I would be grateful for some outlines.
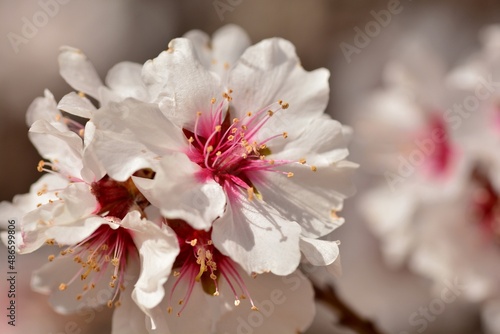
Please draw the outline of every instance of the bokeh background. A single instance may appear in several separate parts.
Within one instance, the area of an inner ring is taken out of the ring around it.
[[[55,1],[22,0],[0,0],[0,200],[11,200],[15,194],[27,192],[31,183],[39,177],[36,166],[40,158],[28,139],[24,116],[30,102],[48,87],[58,100],[71,89],[58,74],[57,55],[61,45],[77,46],[87,54],[103,78],[109,68],[116,63],[125,60],[143,63],[165,49],[169,41],[192,29],[200,29],[210,34],[225,24],[235,23],[247,30],[253,42],[276,36],[291,40],[307,71],[324,66],[331,71],[331,99],[328,111],[333,117],[355,128],[359,116],[359,103],[371,91],[379,86],[383,65],[401,43],[415,39],[423,40],[440,55],[451,68],[478,47],[478,31],[485,25],[500,22],[500,2],[493,0],[427,0],[400,0],[401,11],[364,47],[348,61],[340,48],[342,42],[353,44],[356,27],[362,28],[374,18],[370,12],[385,9],[391,1],[345,0],[185,0],[181,1],[165,0],[65,0]],[[335,234],[341,242],[343,276],[333,281],[340,296],[362,316],[370,319],[385,333],[414,333],[416,329],[409,324],[410,314],[429,304],[434,298],[428,281],[411,274],[407,269],[388,269],[382,259],[377,241],[366,227],[357,200],[373,181],[370,166],[364,164],[355,177],[359,195],[347,201],[343,215],[348,222]],[[0,325],[2,333],[71,333],[75,331],[74,322],[83,333],[108,333],[110,312],[106,310],[99,312],[90,320],[89,316],[61,317],[49,309],[46,297],[29,292],[29,272],[43,263],[45,256],[28,255],[18,258],[19,270],[18,322],[25,329],[16,331],[5,325],[5,319]],[[478,308],[459,299],[447,305],[445,311],[429,323],[426,333],[482,334]],[[43,3],[57,3],[48,21],[23,36],[23,26],[44,8]],[[318,318],[309,333],[331,333],[333,320],[326,307],[320,306]],[[351,160],[365,163],[356,136],[351,146]],[[226,11],[218,12],[216,8],[221,3],[229,7]],[[3,247],[0,268],[4,268],[5,251]],[[24,38],[13,43],[14,33]],[[5,290],[2,273],[2,299]]]

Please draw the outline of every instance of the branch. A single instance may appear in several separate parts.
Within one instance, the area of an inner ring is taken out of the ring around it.
[[[329,285],[323,289],[314,284],[313,285],[316,299],[325,303],[339,315],[339,324],[351,329],[357,333],[362,334],[384,334],[378,330],[372,322],[363,318],[342,301],[337,295],[334,288]]]

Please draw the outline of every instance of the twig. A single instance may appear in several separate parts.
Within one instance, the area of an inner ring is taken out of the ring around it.
[[[332,308],[339,316],[339,324],[351,329],[357,333],[362,334],[384,334],[379,330],[378,330],[372,322],[363,318],[342,301],[337,295],[333,287],[329,285],[325,288],[321,288],[314,284],[313,285],[316,297],[316,299],[323,302]]]

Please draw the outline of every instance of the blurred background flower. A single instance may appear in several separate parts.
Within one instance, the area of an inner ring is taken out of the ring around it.
[[[389,192],[383,173],[397,163],[397,154],[377,156],[378,149],[390,150],[403,144],[398,135],[407,133],[427,118],[422,116],[432,108],[451,109],[454,100],[463,101],[467,95],[454,95],[467,88],[466,76],[478,62],[487,75],[490,71],[496,81],[499,60],[495,61],[495,45],[478,38],[481,28],[500,21],[500,2],[493,0],[468,1],[464,0],[399,0],[314,0],[310,1],[288,0],[188,0],[184,1],[162,0],[27,0],[20,2],[0,0],[0,64],[0,150],[3,162],[0,166],[0,201],[9,200],[16,194],[26,193],[39,175],[35,168],[40,158],[28,139],[25,113],[32,100],[42,95],[45,88],[51,89],[57,101],[71,89],[58,74],[57,56],[61,45],[74,46],[84,51],[103,78],[112,65],[125,60],[141,63],[158,55],[172,39],[192,29],[200,29],[210,34],[226,23],[236,23],[247,31],[253,42],[272,36],[284,37],[294,43],[305,70],[325,67],[331,71],[331,97],[328,110],[332,117],[355,129],[350,159],[362,164],[357,176],[358,195],[347,201],[341,215],[347,221],[333,236],[341,241],[342,276],[335,279],[317,272],[311,274],[323,283],[334,284],[340,297],[363,317],[371,320],[384,333],[500,333],[498,302],[492,300],[484,307],[469,301],[459,287],[436,286],[433,281],[417,274],[404,263],[396,268],[387,266],[380,241],[369,228],[366,209],[361,199],[376,185]],[[46,254],[18,256],[18,327],[7,326],[5,319],[0,323],[1,333],[77,333],[109,333],[111,312],[103,309],[69,318],[55,314],[49,306],[46,297],[32,292],[29,287],[31,271],[47,261]],[[334,325],[341,320],[329,311],[328,305],[320,304],[317,318],[308,333],[350,333]],[[410,201],[396,190],[394,204],[379,209],[398,224],[397,212]],[[374,94],[396,88],[397,95],[384,95],[381,119],[372,100]],[[450,83],[449,72],[460,85],[451,93],[445,86]],[[2,277],[1,306],[6,303],[6,281]],[[445,293],[451,302],[442,302],[443,288],[456,294]],[[7,261],[6,249],[2,245],[0,262]],[[410,241],[402,235],[398,241],[406,247]],[[401,91],[405,91],[404,100],[411,103],[401,104]],[[439,211],[453,211],[458,203]],[[429,232],[438,240],[447,236]],[[481,147],[484,140],[470,146]],[[425,212],[435,220],[440,216]],[[482,262],[483,258],[468,260]],[[431,186],[430,193],[437,196]],[[470,131],[482,131],[480,127]],[[421,110],[409,116],[416,109]]]

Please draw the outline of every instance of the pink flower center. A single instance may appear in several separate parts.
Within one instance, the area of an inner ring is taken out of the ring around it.
[[[101,225],[94,233],[77,244],[69,247],[60,252],[60,256],[73,256],[74,262],[78,263],[81,267],[73,277],[67,282],[62,283],[58,286],[61,291],[65,290],[69,285],[74,284],[79,278],[83,283],[82,292],[75,297],[78,301],[89,291],[95,288],[98,281],[105,278],[103,277],[111,264],[114,268],[109,278],[109,287],[114,290],[112,296],[108,301],[107,305],[110,307],[120,305],[120,300],[116,301],[120,291],[125,290],[124,273],[127,261],[131,255],[137,256],[135,245],[128,230],[119,227],[114,229],[107,225]],[[54,258],[53,254],[48,258],[51,262]],[[48,244],[55,244],[49,240]]]
[[[60,256],[73,256],[73,260],[81,266],[75,275],[68,281],[60,284],[59,289],[64,290],[78,279],[85,282],[81,293],[76,296],[77,300],[81,299],[85,293],[96,286],[97,282],[102,279],[111,264],[114,268],[109,279],[109,286],[113,291],[113,295],[108,301],[108,307],[120,306],[120,301],[114,301],[119,297],[119,292],[125,289],[124,274],[127,262],[131,256],[137,256],[137,250],[132,238],[130,230],[120,227],[121,220],[132,210],[137,210],[141,212],[150,204],[136,187],[131,179],[124,182],[118,182],[106,176],[100,180],[91,184],[91,189],[98,202],[95,214],[104,217],[110,221],[113,227],[106,224],[102,225],[88,237],[76,244],[68,247],[60,252]],[[150,171],[144,170],[135,174],[145,177],[152,177]],[[51,255],[48,260],[53,261],[55,256]],[[48,240],[47,243],[54,244],[54,240]]]
[[[473,173],[473,181],[475,181],[476,187],[472,195],[473,196],[472,203],[473,214],[479,222],[481,227],[488,232],[488,234],[496,237],[500,237],[500,195],[496,190],[486,174],[478,168],[476,168]]]
[[[294,174],[278,170],[277,167],[296,162],[291,160],[275,160],[266,158],[272,153],[267,144],[272,140],[280,137],[287,138],[288,134],[286,132],[270,136],[266,138],[259,138],[265,125],[275,113],[288,108],[288,104],[281,101],[255,113],[248,112],[243,119],[235,118],[231,119],[228,111],[224,118],[223,103],[215,107],[215,99],[212,99],[211,111],[206,113],[198,112],[196,118],[194,132],[184,129],[184,133],[190,142],[190,146],[186,153],[191,160],[203,168],[199,176],[203,181],[209,178],[215,180],[229,192],[241,188],[247,192],[250,200],[256,192],[254,183],[262,180],[263,172],[278,172],[290,177]],[[232,98],[225,93],[225,97],[229,102]]]
[[[424,174],[425,173],[431,177],[442,177],[448,172],[453,163],[454,151],[450,141],[446,125],[443,119],[440,115],[432,115],[427,128],[422,135],[418,136],[418,144],[419,148],[426,156],[426,157],[423,167]]]
[[[179,242],[181,250],[174,264],[174,268],[173,275],[176,279],[169,296],[169,301],[168,312],[170,315],[173,311],[172,303],[173,295],[179,284],[183,280],[187,283],[188,287],[183,298],[178,300],[177,304],[182,306],[177,313],[178,317],[186,307],[196,283],[201,283],[204,291],[208,294],[215,296],[219,296],[219,280],[222,275],[234,296],[234,303],[237,307],[240,303],[241,299],[249,298],[252,311],[257,309],[241,276],[238,272],[234,263],[228,257],[223,255],[215,248],[211,239],[211,232],[194,230],[186,223],[182,221],[176,220],[168,222],[169,226],[176,232]],[[239,290],[242,294],[237,294]]]

